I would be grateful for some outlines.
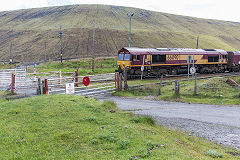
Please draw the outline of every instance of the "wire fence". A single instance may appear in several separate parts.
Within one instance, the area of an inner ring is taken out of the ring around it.
[[[133,94],[137,96],[141,96],[154,95],[152,96],[167,95],[169,96],[174,95],[182,95],[186,96],[195,95],[207,95],[211,93],[212,95],[209,96],[220,96],[220,97],[228,93],[229,92],[240,92],[240,87],[236,85],[227,83],[228,78],[231,77],[239,82],[240,82],[240,75],[239,73],[235,73],[233,74],[227,74],[211,76],[197,77],[195,81],[195,79],[177,79],[173,80],[173,79],[164,78],[163,77],[162,82],[153,83],[143,84],[139,85],[129,86],[129,91],[133,93]]]

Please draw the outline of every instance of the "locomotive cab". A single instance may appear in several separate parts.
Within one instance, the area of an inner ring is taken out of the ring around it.
[[[124,69],[124,68],[128,70],[130,69],[131,62],[130,59],[131,61],[131,56],[129,52],[120,52],[119,51],[118,56],[117,62],[118,68],[119,71],[123,71]]]

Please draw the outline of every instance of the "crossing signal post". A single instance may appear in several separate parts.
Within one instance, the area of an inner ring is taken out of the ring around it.
[[[62,64],[62,61],[63,49],[62,44],[62,38],[63,32],[62,31],[62,27],[60,26],[59,36],[60,40],[60,60]]]
[[[131,23],[132,19],[131,21],[133,15],[135,14],[133,13],[129,13],[127,14],[129,17],[129,48],[131,45]]]

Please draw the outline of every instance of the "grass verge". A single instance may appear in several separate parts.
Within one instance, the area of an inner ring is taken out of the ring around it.
[[[102,103],[94,99],[77,96],[67,95],[52,95],[48,96],[41,96],[10,101],[0,102],[0,151],[0,159],[155,159],[177,159],[181,160],[186,159],[215,159],[207,153],[210,149],[219,154],[225,159],[238,159],[238,152],[233,149],[227,148],[197,137],[187,135],[177,131],[173,131],[156,125],[152,119],[148,117],[139,117],[135,116],[131,113],[118,110],[115,104],[109,100]],[[235,156],[229,153],[236,153]]]
[[[11,96],[11,92],[7,91],[0,91],[0,103],[6,100],[5,97],[7,96]]]

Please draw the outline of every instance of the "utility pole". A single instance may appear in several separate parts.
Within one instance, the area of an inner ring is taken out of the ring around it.
[[[129,13],[127,14],[129,17],[129,48],[131,45],[131,19],[134,14],[135,13]]]
[[[12,53],[12,43],[11,41],[9,52],[9,63],[11,64],[13,62]]]
[[[198,50],[199,40],[199,35],[197,38],[197,48]]]
[[[92,72],[94,72],[94,59],[95,45],[95,22],[93,22],[93,35],[92,48]]]
[[[199,35],[197,38],[197,44],[196,49],[198,49]],[[194,66],[195,61],[194,58],[195,58],[193,53],[193,68]],[[195,74],[192,74],[192,78],[194,78]]]
[[[46,56],[47,52],[46,54],[46,49],[47,47],[46,46],[47,44],[45,40],[44,49],[44,54],[45,58],[44,58],[46,63],[47,59]]]
[[[59,33],[60,43],[60,61],[62,64],[62,55],[63,53],[62,40],[63,31],[62,33],[62,27],[60,24],[59,28],[60,27]]]
[[[197,38],[197,47],[196,47],[198,50],[199,39],[199,35]],[[194,54],[193,56],[193,68],[194,66]]]

